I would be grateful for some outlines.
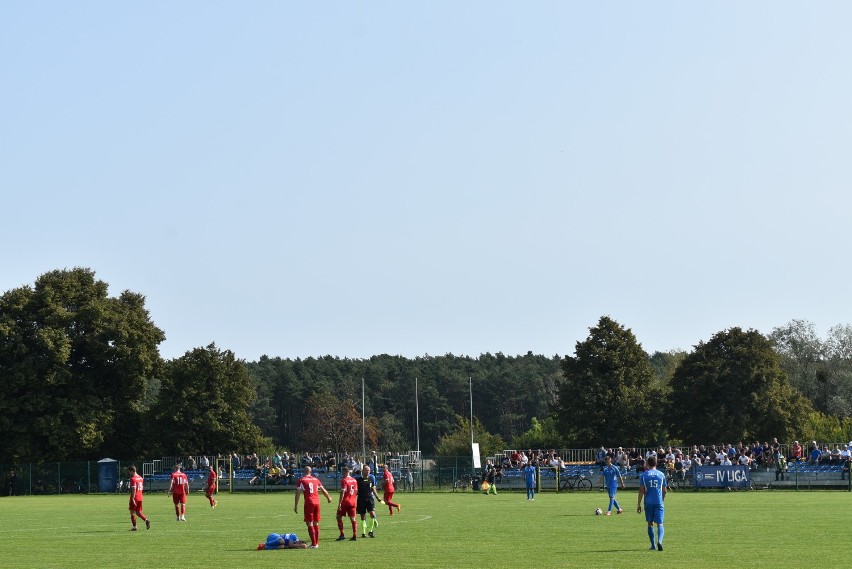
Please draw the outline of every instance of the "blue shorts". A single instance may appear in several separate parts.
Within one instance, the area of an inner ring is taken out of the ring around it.
[[[618,489],[618,486],[616,485],[607,488],[609,496],[614,496],[616,493]]]
[[[651,523],[664,524],[664,509],[663,504],[652,504],[645,506],[645,517],[647,522]]]

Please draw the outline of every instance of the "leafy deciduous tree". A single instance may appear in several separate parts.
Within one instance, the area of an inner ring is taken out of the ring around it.
[[[309,397],[305,414],[304,433],[303,440],[310,450],[331,450],[338,453],[358,451],[362,450],[362,416],[351,399],[342,400],[327,392],[318,392]],[[372,418],[364,422],[364,444],[369,448],[375,448],[378,438],[377,421]]]
[[[560,387],[558,408],[558,423],[562,436],[580,446],[597,446],[601,444],[614,444],[637,445],[649,442],[659,430],[661,409],[663,402],[661,391],[654,383],[654,374],[647,355],[631,331],[605,315],[599,319],[598,326],[591,328],[587,340],[577,343],[574,357],[566,356],[561,364],[565,380]]]
[[[141,294],[125,291],[118,297],[108,297],[108,284],[96,279],[93,271],[83,268],[57,270],[39,276],[33,288],[26,286],[6,292],[0,299],[0,401],[0,460],[43,459],[55,460],[93,458],[109,454],[116,456],[132,456],[141,450],[138,429],[144,408],[148,380],[161,363],[157,346],[165,339],[164,333],[151,322]]]
[[[441,436],[435,448],[435,452],[441,456],[470,456],[472,451],[471,444],[471,438],[470,421],[463,417],[456,416],[457,423],[456,430]],[[474,418],[474,442],[478,443],[482,455],[492,455],[506,449],[505,441],[500,436],[489,433],[476,416]]]
[[[146,425],[151,440],[156,441],[162,453],[179,455],[200,453],[209,454],[229,449],[253,450],[268,446],[271,442],[264,439],[259,429],[250,421],[249,410],[255,396],[255,387],[243,361],[236,358],[232,352],[219,350],[213,343],[205,348],[195,348],[179,358],[167,362],[158,398],[152,407]]]
[[[716,334],[707,342],[700,342],[675,371],[672,388],[672,430],[686,440],[735,441],[777,438],[782,439],[799,436],[812,409],[809,401],[790,385],[770,340],[755,330],[744,331],[736,327]]]

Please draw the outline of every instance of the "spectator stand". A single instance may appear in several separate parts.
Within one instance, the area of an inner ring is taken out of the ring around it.
[[[789,488],[800,489],[825,488],[852,489],[849,479],[848,464],[810,464],[805,461],[789,463],[783,480],[775,480],[774,471],[767,471],[765,474],[767,478],[767,486],[771,488]]]

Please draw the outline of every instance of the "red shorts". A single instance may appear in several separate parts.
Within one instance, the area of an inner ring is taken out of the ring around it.
[[[208,486],[206,490],[206,493],[208,496],[214,494],[216,491],[216,485],[212,485],[214,486]]]
[[[346,504],[341,504],[337,510],[337,517],[345,517],[352,518],[356,516],[356,508],[355,504],[348,505]]]
[[[186,494],[172,494],[173,503],[176,504],[186,504],[187,500]]]
[[[383,502],[387,502],[391,501],[394,494],[395,493],[393,489],[389,489],[391,490],[385,489],[383,497]]]
[[[133,501],[129,502],[129,510],[133,512],[141,512],[142,510],[142,502],[141,500],[137,500],[135,505],[134,505]]]
[[[306,502],[304,505],[304,522],[320,522],[320,508],[319,504],[314,504]]]

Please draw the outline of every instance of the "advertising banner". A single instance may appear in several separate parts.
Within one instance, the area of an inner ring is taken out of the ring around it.
[[[696,466],[693,473],[695,486],[699,488],[711,488],[734,487],[748,486],[750,477],[750,472],[748,466],[736,465],[729,466]]]

